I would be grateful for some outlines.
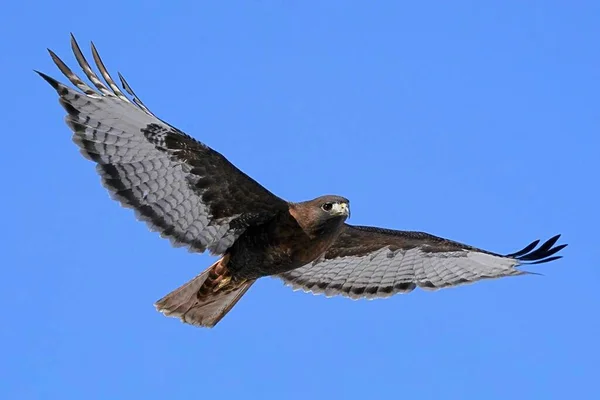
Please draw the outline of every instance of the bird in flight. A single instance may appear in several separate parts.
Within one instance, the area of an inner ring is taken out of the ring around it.
[[[118,75],[124,93],[112,78],[92,42],[91,53],[102,79],[94,72],[71,34],[71,46],[76,60],[93,87],[83,81],[50,49],[52,60],[75,88],[66,85],[41,72],[35,71],[57,91],[60,103],[67,113],[66,122],[82,155],[94,162],[103,184],[120,205],[133,209],[137,217],[175,245],[199,253],[207,251],[220,257],[216,262],[194,278],[155,303],[158,311],[195,326],[213,327],[228,313],[258,278],[276,276],[293,288],[328,296],[374,299],[410,292],[418,287],[431,290],[457,286],[482,280],[528,274],[517,268],[523,264],[545,263],[562,257],[555,255],[567,245],[556,245],[560,235],[556,235],[539,246],[539,239],[513,254],[503,255],[425,233],[346,224],[350,213],[350,201],[342,196],[327,195],[303,202],[289,202],[272,193],[228,161],[223,155],[155,116],[137,96],[122,76]]]

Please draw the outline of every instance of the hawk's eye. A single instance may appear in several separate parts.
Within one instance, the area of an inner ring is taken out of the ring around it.
[[[322,205],[322,209],[327,212],[331,211],[333,207],[332,203],[326,203]]]

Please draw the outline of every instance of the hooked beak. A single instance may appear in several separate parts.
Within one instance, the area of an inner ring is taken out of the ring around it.
[[[340,203],[334,203],[332,209],[332,214],[337,215],[342,215],[348,217],[350,216],[350,209],[348,203],[342,202]]]

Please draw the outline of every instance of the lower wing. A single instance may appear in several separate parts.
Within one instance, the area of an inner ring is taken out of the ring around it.
[[[345,225],[342,233],[329,250],[317,261],[294,270],[278,275],[285,283],[295,289],[330,296],[340,295],[352,298],[381,298],[412,291],[417,287],[432,290],[476,282],[480,280],[527,274],[528,272],[517,269],[521,264],[537,264],[552,261],[562,257],[554,255],[568,245],[555,245],[561,235],[554,236],[537,248],[539,239],[517,252],[505,256],[421,232],[398,231],[371,227]]]

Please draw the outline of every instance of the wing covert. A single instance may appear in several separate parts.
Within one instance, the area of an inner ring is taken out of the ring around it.
[[[287,202],[276,196],[238,169],[219,153],[156,117],[138,98],[119,73],[123,89],[131,96],[132,101],[119,88],[110,75],[92,43],[92,55],[105,83],[94,73],[72,35],[71,44],[77,61],[95,89],[86,84],[53,52],[49,51],[52,58],[60,70],[79,91],[69,87],[42,73],[38,72],[59,94],[59,101],[67,112],[66,121],[73,132],[73,139],[84,156],[97,164],[97,170],[110,194],[124,206],[135,210],[137,217],[147,223],[151,229],[170,239],[175,246],[186,246],[191,251],[201,252],[207,250],[221,255],[249,225],[266,220],[287,207]]]
[[[420,232],[399,231],[370,227],[345,225],[343,232],[323,257],[312,263],[291,271],[278,275],[283,281],[294,289],[330,296],[340,295],[352,298],[379,298],[388,297],[398,293],[407,293],[418,287],[431,290],[462,285],[485,279],[489,279],[526,274],[527,272],[515,268],[522,264],[534,264],[552,261],[561,257],[553,256],[567,245],[554,246],[560,235],[553,237],[536,249],[539,240],[532,243],[520,251],[509,255],[501,255],[467,245]]]

